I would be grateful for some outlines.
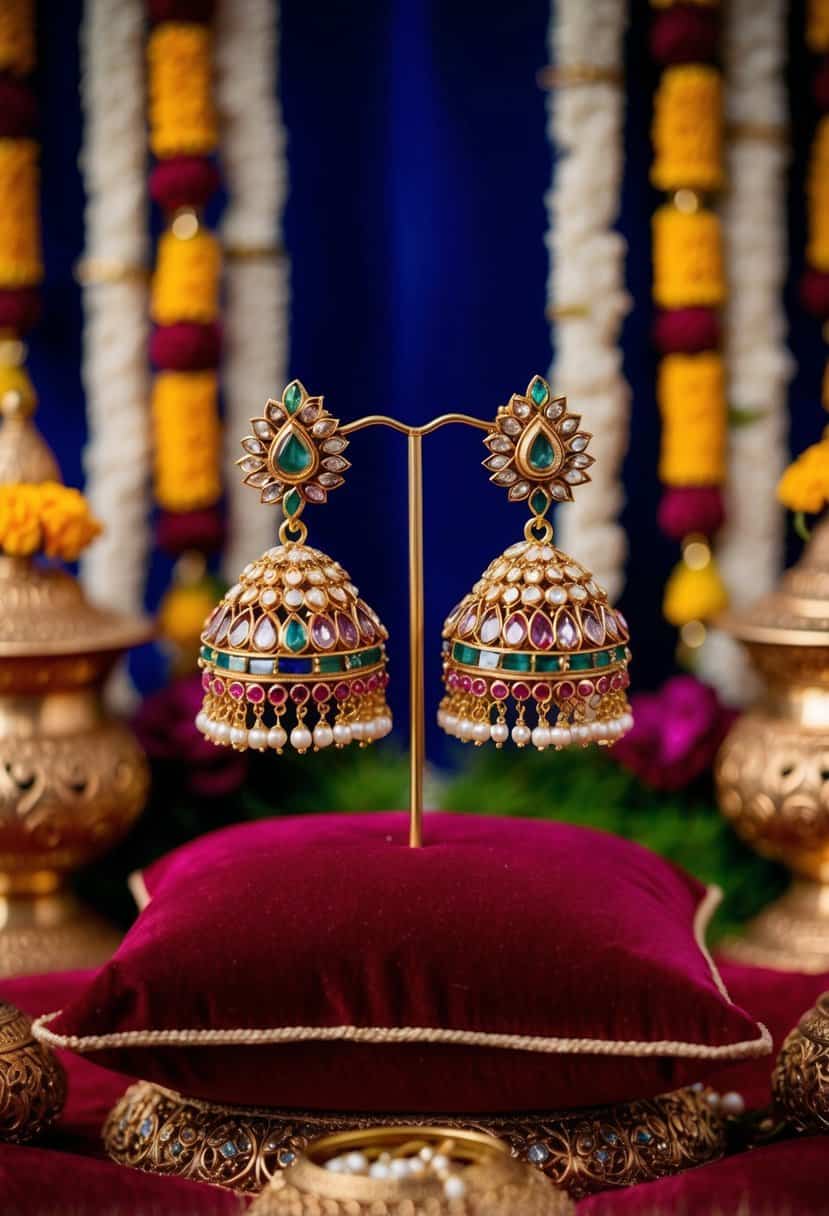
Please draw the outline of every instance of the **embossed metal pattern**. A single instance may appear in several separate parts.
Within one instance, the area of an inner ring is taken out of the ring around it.
[[[55,1120],[62,1110],[66,1094],[66,1081],[64,1072],[55,1055],[32,1038],[30,1020],[11,1005],[0,1003],[0,1140],[23,1143],[35,1138]]]
[[[709,1105],[707,1090],[692,1088],[655,1098],[612,1107],[543,1114],[490,1117],[328,1115],[221,1107],[187,1099],[145,1081],[130,1087],[111,1112],[102,1131],[107,1152],[117,1162],[144,1170],[220,1184],[244,1192],[258,1192],[277,1171],[291,1165],[311,1141],[324,1134],[371,1126],[424,1125],[435,1123],[494,1135],[507,1142],[514,1156],[535,1166],[576,1199],[603,1190],[654,1180],[717,1159],[726,1149],[723,1118]]]
[[[790,1033],[782,1046],[772,1080],[775,1103],[779,1110],[798,1131],[829,1133],[829,991],[820,997],[813,1008],[804,1015],[797,1028]]]

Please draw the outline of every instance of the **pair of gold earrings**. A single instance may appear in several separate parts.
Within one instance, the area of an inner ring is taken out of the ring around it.
[[[340,485],[350,464],[344,455],[349,441],[319,397],[311,397],[296,379],[252,421],[252,434],[241,440],[245,455],[238,462],[247,484],[259,490],[262,502],[282,505],[280,543],[249,565],[208,618],[201,639],[200,662],[205,697],[195,725],[210,741],[240,749],[307,751],[375,741],[391,732],[392,720],[385,693],[388,682],[385,627],[337,562],[306,544],[307,528],[301,517],[307,504],[321,504]],[[590,480],[589,436],[543,378],[535,375],[524,394],[513,394],[484,436],[490,480],[507,490],[509,501],[526,503],[530,511],[522,539],[496,558],[446,620],[443,632],[443,695],[437,719],[447,733],[464,741],[548,748],[613,742],[633,724],[627,700],[628,626],[586,569],[553,545],[548,512],[555,503],[571,500],[573,488]]]

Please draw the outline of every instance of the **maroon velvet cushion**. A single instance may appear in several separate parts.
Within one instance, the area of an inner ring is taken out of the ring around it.
[[[202,838],[158,862],[144,876],[150,900],[112,960],[47,1024],[42,1036],[118,1069],[209,1100],[297,1109],[478,1112],[587,1105],[649,1095],[710,1075],[714,1064],[769,1052],[768,1033],[732,1002],[700,941],[714,901],[696,881],[648,851],[609,835],[561,824],[429,814],[422,851],[406,848],[406,817],[398,814],[332,815],[275,820],[228,829]]]

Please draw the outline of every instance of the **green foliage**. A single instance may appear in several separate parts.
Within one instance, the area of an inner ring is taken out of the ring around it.
[[[440,776],[434,801],[451,811],[560,820],[602,829],[638,842],[675,861],[704,881],[723,887],[725,898],[714,927],[715,936],[735,928],[783,889],[783,872],[742,845],[717,811],[709,789],[666,795],[650,791],[596,749],[541,755],[529,749],[519,754],[487,748],[473,751],[466,766],[457,774]],[[236,823],[285,814],[387,810],[408,805],[408,763],[402,754],[385,746],[320,753],[312,757],[251,755],[247,779],[240,790],[226,797],[198,797],[187,791],[183,766],[170,763],[155,766],[152,796],[148,808],[126,841],[82,876],[80,892],[106,914],[126,925],[135,913],[125,882],[127,875],[200,834]]]

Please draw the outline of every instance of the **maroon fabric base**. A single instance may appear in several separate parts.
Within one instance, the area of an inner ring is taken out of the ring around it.
[[[105,1161],[99,1134],[103,1119],[130,1081],[69,1053],[59,1053],[69,1076],[68,1102],[59,1124],[40,1147],[19,1148],[0,1144],[0,1210],[4,1216],[143,1216],[152,1213],[167,1216],[221,1216],[245,1210],[248,1202],[218,1188],[132,1171]],[[659,1182],[595,1196],[578,1205],[579,1216],[652,1216],[656,1213],[679,1213],[683,1216],[744,1216],[781,1216],[825,1216],[829,1211],[829,1137],[786,1142],[746,1153]],[[735,996],[771,1028],[777,1045],[819,993],[829,988],[829,975],[797,976],[726,964],[722,965],[723,977]],[[6,980],[0,983],[0,996],[35,1016],[64,1004],[89,983],[89,972]],[[741,1062],[716,1082],[739,1089],[756,1106],[767,1104],[773,1058]]]
[[[430,814],[425,821],[426,848],[408,849],[406,816],[393,814],[285,818],[235,827],[203,837],[152,866],[144,878],[152,899],[112,959],[50,1026],[61,1035],[92,1036],[136,1031],[358,1027],[374,1032],[418,1030],[597,1041],[597,1050],[520,1051],[507,1044],[318,1041],[177,1047],[135,1045],[95,1053],[101,1063],[212,1101],[311,1110],[453,1112],[547,1110],[648,1096],[699,1080],[715,1063],[682,1050],[648,1053],[650,1045],[668,1041],[744,1054],[757,1047],[761,1031],[748,1013],[725,999],[694,936],[694,923],[705,890],[694,879],[649,851],[610,835],[558,823]]]

